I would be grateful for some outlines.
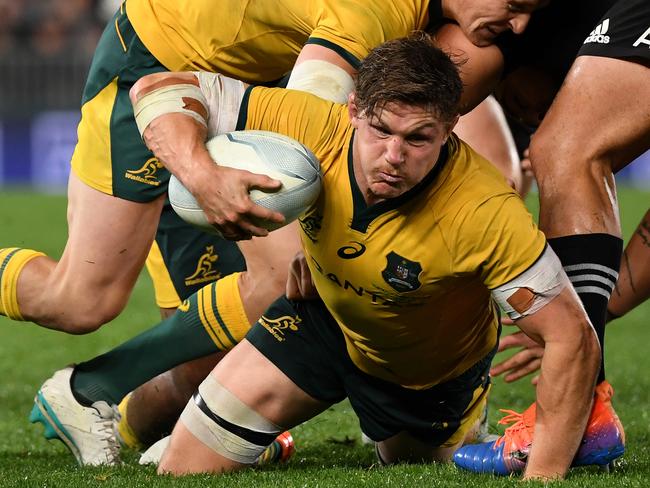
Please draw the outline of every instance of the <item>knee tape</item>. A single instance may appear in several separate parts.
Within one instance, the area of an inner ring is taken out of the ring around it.
[[[200,385],[198,391],[188,403],[180,418],[189,431],[203,443],[214,451],[230,460],[246,464],[253,464],[262,453],[284,429],[274,424],[260,415],[242,402],[219,383],[213,376],[209,375]]]

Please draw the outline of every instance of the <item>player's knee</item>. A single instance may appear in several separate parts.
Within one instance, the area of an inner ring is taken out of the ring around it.
[[[608,157],[608,148],[597,138],[586,139],[559,134],[553,127],[549,129],[543,129],[533,137],[529,148],[531,165],[537,181],[543,187],[547,182],[551,183],[556,187],[562,185],[570,186],[586,178],[600,180],[603,176],[612,175],[612,158]]]
[[[252,465],[262,453],[284,429],[265,418],[244,403],[222,386],[213,376],[209,375],[200,386],[198,391],[188,403],[180,419],[189,432],[214,452],[229,461],[243,465]]]
[[[87,300],[80,302],[76,302],[62,315],[60,327],[64,332],[77,335],[87,334],[95,331],[118,316],[124,306],[125,303],[98,299],[100,300]]]

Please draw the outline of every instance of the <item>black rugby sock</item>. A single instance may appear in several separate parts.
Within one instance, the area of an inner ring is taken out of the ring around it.
[[[604,340],[607,311],[607,304],[615,285],[620,265],[623,247],[623,240],[610,234],[581,234],[548,239],[549,243],[559,258],[567,274],[580,298],[597,334],[602,349],[601,366],[598,378],[598,384],[605,379],[604,356]]]

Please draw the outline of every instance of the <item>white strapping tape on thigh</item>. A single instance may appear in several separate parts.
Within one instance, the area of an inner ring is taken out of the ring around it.
[[[307,92],[318,96],[326,100],[338,103],[347,103],[348,94],[354,90],[354,81],[351,75],[339,66],[326,61],[312,59],[302,62],[292,70],[287,86],[287,88]]]
[[[531,267],[511,281],[492,290],[492,296],[502,309],[511,319],[515,320],[534,313],[550,302],[554,298],[559,295],[564,288],[571,285],[559,259],[548,244],[541,256]],[[514,305],[515,301],[512,296],[524,289],[521,293],[528,299]]]
[[[207,126],[208,128],[208,138],[228,132],[235,131],[240,108],[247,85],[241,81],[221,75],[222,74],[207,72],[194,72],[199,82],[201,92],[205,98],[207,104],[209,117]]]
[[[244,439],[219,425],[205,414],[197,405],[193,397],[185,408],[180,418],[189,431],[203,443],[214,451],[230,460],[246,464],[253,464],[268,445],[258,445]],[[199,393],[210,410],[216,415],[230,423],[261,434],[266,434],[275,437],[284,430],[263,417],[242,402],[219,383],[213,376],[209,375],[199,386]]]
[[[190,98],[196,100],[203,105],[204,109],[209,112],[207,101],[200,88],[192,84],[188,83],[165,86],[155,89],[138,99],[134,105],[134,113],[137,126],[140,133],[142,135],[151,122],[156,118],[167,113],[182,113],[191,117],[204,126],[207,126],[207,122],[203,116],[195,111],[187,108],[184,98]]]

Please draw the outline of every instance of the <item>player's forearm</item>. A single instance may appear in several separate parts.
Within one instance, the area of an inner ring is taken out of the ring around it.
[[[196,75],[188,72],[161,72],[145,76],[136,82],[129,93],[134,109],[136,123],[146,145],[166,168],[181,180],[191,192],[194,188],[194,182],[199,180],[203,170],[209,171],[212,161],[205,146],[208,122],[208,103]]]
[[[591,408],[595,381],[600,361],[600,350],[596,336],[588,324],[583,324],[578,332],[571,332],[574,337],[555,342],[547,342],[537,389],[537,411],[534,438],[524,478],[529,479],[551,479],[564,477],[579,446],[586,427]]]
[[[190,190],[193,194],[204,179],[204,175],[213,167],[214,163],[205,145],[206,129],[194,120],[182,114],[172,113],[162,115],[152,121],[144,132],[143,138],[148,147],[165,167],[173,174]]]

